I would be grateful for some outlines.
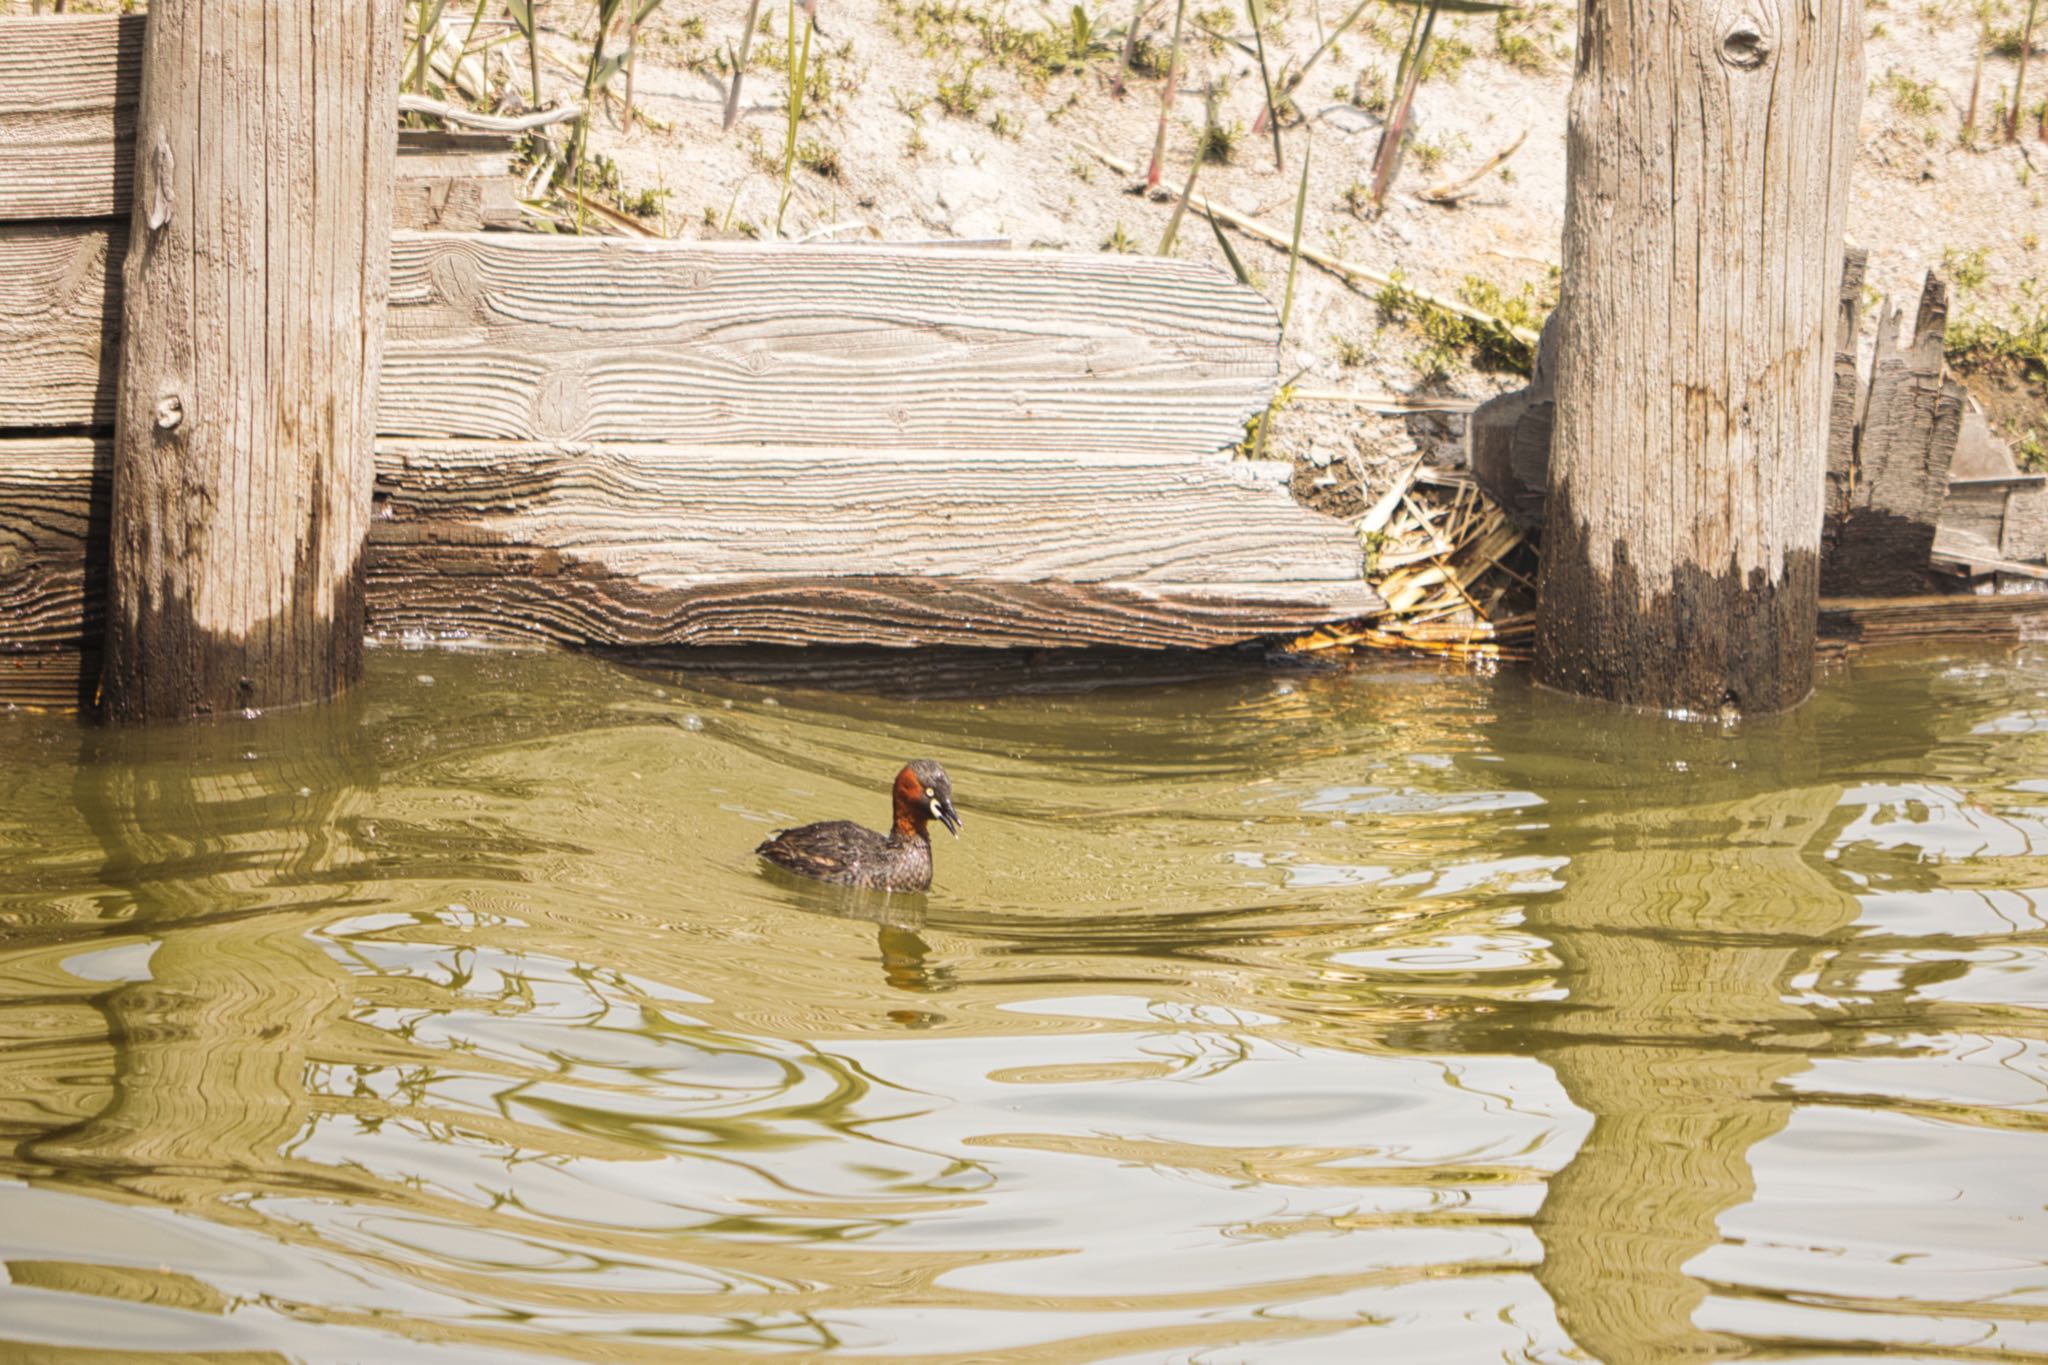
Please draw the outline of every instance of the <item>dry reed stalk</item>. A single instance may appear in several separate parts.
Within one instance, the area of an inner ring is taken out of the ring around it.
[[[1148,194],[1157,188],[1163,171],[1163,161],[1168,120],[1177,85],[1180,49],[1186,0],[1177,0],[1174,26],[1170,48],[1167,74],[1162,94],[1161,105],[1151,162],[1146,176],[1146,190]]]
[[[751,0],[744,23],[740,45],[732,59],[733,74],[722,118],[722,131],[730,131],[737,119],[744,75],[761,6],[762,0]]]
[[[1261,118],[1269,121],[1276,170],[1284,169],[1284,155],[1273,83],[1263,41],[1265,15],[1262,0],[1246,0],[1248,16],[1252,22],[1256,51],[1256,58],[1262,80],[1265,104]]]
[[[1294,648],[1308,652],[1339,648],[1376,648],[1410,651],[1481,663],[1524,657],[1535,617],[1526,609],[1501,616],[1504,605],[1533,600],[1533,585],[1503,561],[1525,541],[1522,534],[1468,477],[1427,468],[1419,456],[1393,482],[1361,523],[1361,537],[1385,542],[1369,575],[1388,608],[1377,620],[1321,629],[1295,642]]]
[[[1395,414],[1414,413],[1469,413],[1478,407],[1478,400],[1419,397],[1379,393],[1316,389],[1297,389],[1293,396],[1295,402],[1321,402],[1346,405],[1371,411]]]
[[[1380,288],[1399,287],[1416,300],[1438,309],[1499,329],[1532,348],[1539,342],[1536,330],[1514,325],[1502,318],[1455,299],[1433,293],[1395,279],[1390,275],[1343,259],[1309,246],[1302,246],[1298,255],[1303,259],[1351,282],[1362,281]],[[1244,214],[1200,195],[1191,199],[1191,207],[1218,221],[1279,247],[1289,247],[1289,237]],[[1075,145],[1122,176],[1136,176],[1136,167],[1083,140]]]
[[[1441,5],[1432,2],[1426,11],[1418,11],[1416,24],[1412,26],[1409,44],[1404,46],[1394,83],[1396,94],[1375,153],[1371,179],[1371,201],[1376,210],[1382,205],[1397,168],[1411,118],[1413,102],[1423,74],[1428,47]]]
[[[2024,88],[2039,4],[2039,0],[2029,0],[2027,15],[2022,27],[2015,84],[2007,131],[2007,142],[2017,142],[2024,101]],[[2043,125],[2044,136],[2048,136],[2048,111],[2044,111]]]
[[[1980,42],[1977,50],[1975,66],[1968,102],[1961,129],[1961,140],[1966,144],[1970,143],[1974,136],[1981,90],[1984,61],[1984,53]]]
[[[1342,36],[1362,15],[1364,11],[1375,0],[1361,0],[1336,27],[1328,32],[1321,44],[1303,64],[1301,68],[1283,81],[1277,99],[1269,98],[1267,108],[1260,113],[1253,126],[1254,135],[1264,131],[1268,118],[1277,124],[1277,106],[1290,98],[1308,74],[1333,47]]]
[[[1208,122],[1201,137],[1197,141],[1188,176],[1161,238],[1156,254],[1163,257],[1170,255],[1176,240],[1178,231],[1194,189],[1203,158],[1202,150],[1213,122]]]
[[[1446,183],[1421,192],[1421,197],[1434,203],[1454,204],[1474,191],[1478,183],[1512,157],[1524,142],[1527,133],[1525,129],[1518,132],[1506,147],[1470,174],[1456,181]]]
[[[1118,70],[1112,81],[1111,92],[1114,98],[1122,99],[1126,92],[1126,80],[1135,52],[1143,17],[1150,6],[1152,0],[1135,0],[1131,20],[1126,32],[1119,59]]]

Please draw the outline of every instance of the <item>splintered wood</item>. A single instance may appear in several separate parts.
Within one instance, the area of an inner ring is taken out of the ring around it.
[[[1394,484],[1360,523],[1369,580],[1388,606],[1376,620],[1324,627],[1294,642],[1297,653],[1357,647],[1410,650],[1475,661],[1528,659],[1534,627],[1534,554],[1523,531],[1463,471],[1428,468],[1417,461]]]

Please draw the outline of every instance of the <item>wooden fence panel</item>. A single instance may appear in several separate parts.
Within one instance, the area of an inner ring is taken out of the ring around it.
[[[775,246],[405,232],[395,237],[380,429],[385,435],[591,441],[656,440],[701,445],[740,443],[1181,453],[1218,450],[1242,438],[1246,419],[1263,408],[1277,381],[1277,315],[1261,297],[1203,266],[1163,259],[849,246]]]
[[[0,221],[126,215],[131,187],[134,116],[139,93],[144,15],[120,16],[0,17],[0,149]]]
[[[1219,451],[1242,438],[1247,418],[1262,410],[1277,382],[1277,319],[1268,303],[1213,271],[1180,262],[979,251],[714,245],[496,234],[396,233],[378,427],[384,435],[522,440],[769,444],[1180,454]],[[110,223],[0,226],[0,426],[109,425],[124,229]]]
[[[1293,501],[1282,464],[1047,453],[561,446],[389,441],[380,444],[368,566],[371,630],[577,646],[854,643],[898,645],[1211,647],[1372,613],[1382,604],[1360,577],[1357,544],[1349,528]],[[104,438],[0,439],[0,701],[74,704],[101,630],[109,449]]]
[[[119,260],[125,251],[125,225],[62,223],[0,223],[0,427],[110,426],[114,418],[114,387],[120,336]]]

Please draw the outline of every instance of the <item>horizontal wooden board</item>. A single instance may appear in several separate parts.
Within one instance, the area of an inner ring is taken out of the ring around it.
[[[1277,382],[1277,315],[1258,294],[1203,266],[1158,258],[833,246],[782,246],[402,232],[395,237],[379,430],[397,436],[554,440],[1181,453],[1218,450],[1242,438],[1246,418],[1263,409]]]
[[[120,314],[117,261],[125,249],[126,230],[111,224],[39,223],[0,223],[0,427],[107,426],[113,422]]]
[[[381,451],[369,556],[371,628],[392,635],[611,646],[852,643],[893,645],[1211,647],[1372,613],[1380,603],[1360,577],[1360,555],[1348,527],[1294,503],[1279,465],[1147,458],[829,450],[556,449],[477,443],[388,442]],[[45,703],[72,686],[100,629],[109,448],[103,439],[65,437],[0,440],[0,699]]]
[[[11,220],[126,215],[131,187],[134,114],[139,93],[144,15],[121,16],[0,16],[0,167],[0,221]]]
[[[0,220],[127,218],[131,205],[134,120],[139,93],[145,16],[0,16],[0,148]],[[406,130],[399,135],[400,226],[467,230],[516,220],[516,181],[509,176],[513,138],[504,135]]]
[[[2048,593],[2027,592],[1989,595],[1963,594],[1893,598],[1854,598],[1822,599],[1819,626],[1822,636],[1855,646],[1921,642],[1965,643],[1972,641],[1992,642],[2048,638]]]
[[[479,633],[535,636],[569,643],[682,644],[714,642],[1208,646],[1371,613],[1381,605],[1361,578],[1361,556],[1348,528],[1293,501],[1283,465],[1038,452],[948,452],[810,448],[555,447],[385,441],[379,460],[379,509],[373,525],[372,609],[380,626],[432,630],[469,618]]]
[[[1205,268],[1153,258],[849,247],[775,247],[457,233],[396,234],[379,423],[385,435],[523,440],[646,441],[1180,454],[1218,451],[1242,438],[1246,419],[1264,408],[1277,382],[1277,316],[1260,296]],[[126,228],[104,222],[0,228],[0,355],[30,362],[0,367],[0,426],[110,424],[119,308],[117,288]]]
[[[1285,596],[1308,584],[1358,584],[1363,558],[1344,524],[1300,506],[1286,489],[1286,464],[1187,459],[1169,463],[1137,456],[900,450],[412,442],[380,441],[378,533],[389,544],[412,533],[444,538],[456,527],[479,543],[554,549],[615,574],[662,586],[769,576],[863,575],[1139,583],[1245,585],[1246,592]]]

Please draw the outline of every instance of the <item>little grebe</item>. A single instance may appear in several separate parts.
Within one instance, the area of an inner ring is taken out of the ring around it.
[[[755,849],[760,856],[790,871],[827,882],[883,891],[922,891],[930,888],[933,857],[927,831],[929,820],[938,819],[957,837],[961,821],[953,806],[950,778],[938,763],[923,759],[911,762],[900,771],[893,786],[893,823],[887,836],[848,821],[821,822],[777,832]]]

